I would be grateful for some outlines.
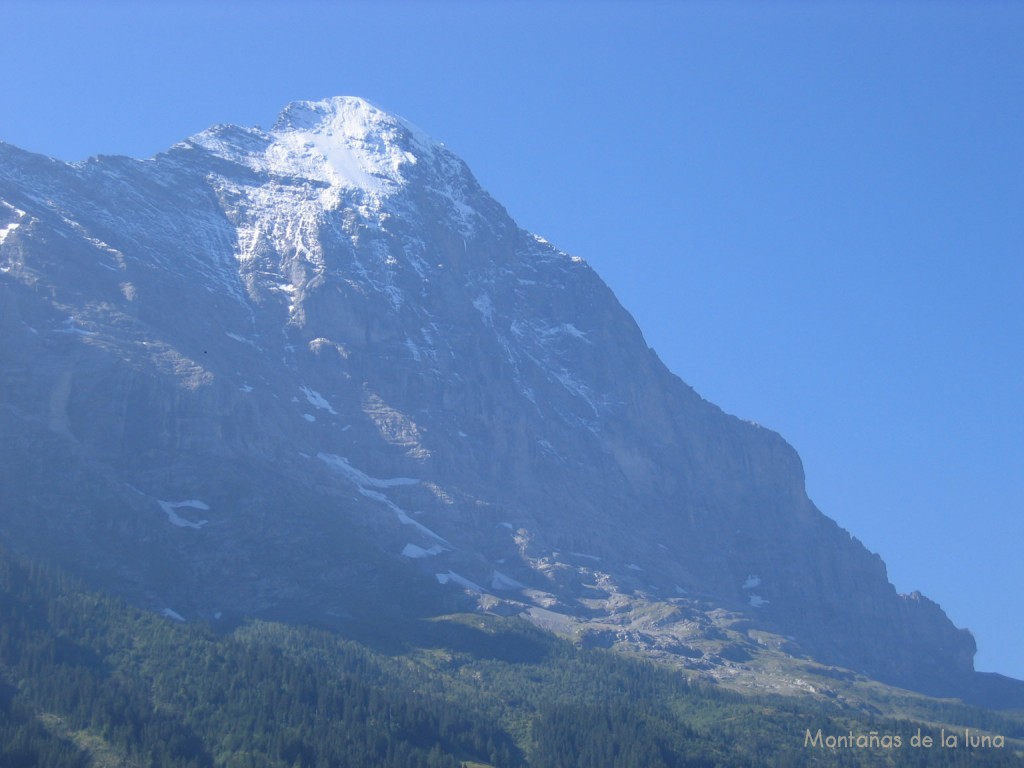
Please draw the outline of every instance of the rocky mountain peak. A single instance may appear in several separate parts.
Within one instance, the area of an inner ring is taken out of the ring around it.
[[[266,275],[278,275],[275,286],[293,286],[296,300],[290,304],[300,316],[305,287],[315,276],[326,278],[331,258],[323,243],[340,237],[353,244],[370,239],[377,240],[373,252],[360,258],[348,277],[387,293],[395,307],[402,301],[395,281],[411,269],[411,279],[421,280],[441,262],[426,254],[430,240],[467,243],[483,233],[508,239],[516,228],[500,205],[482,190],[464,162],[414,126],[358,98],[338,97],[315,102],[303,101],[287,105],[271,132],[235,126],[215,126],[174,147],[165,159],[176,171],[203,174],[205,186],[213,187],[237,235],[236,257],[251,297],[265,290]],[[449,268],[465,263],[462,258],[446,260]]]
[[[360,97],[336,96],[317,101],[304,100],[290,103],[281,112],[271,132],[278,133],[295,132],[328,135],[355,140],[376,140],[386,137],[390,139],[399,134],[405,142],[414,141],[427,145],[434,144],[428,137],[405,120],[380,109]]]
[[[270,132],[230,125],[215,126],[178,145],[178,149],[201,147],[221,158],[278,179],[306,180],[321,183],[330,189],[361,193],[364,197],[378,201],[396,194],[411,184],[431,187],[450,196],[465,197],[467,185],[479,189],[461,161],[415,126],[356,97],[333,97],[319,101],[297,101],[286,106]]]
[[[805,493],[799,457],[776,433],[723,414],[665,368],[609,289],[586,264],[516,226],[458,158],[408,125],[358,99],[338,98],[287,106],[273,131],[216,125],[147,162],[102,157],[73,167],[6,150],[0,168],[0,430],[10,438],[0,448],[0,537],[23,551],[54,557],[150,607],[201,621],[220,616],[273,615],[342,626],[384,615],[470,609],[522,615],[583,642],[642,650],[711,674],[739,675],[745,659],[769,647],[935,692],[960,690],[971,680],[974,641],[930,602],[897,596],[879,559],[815,508]]]
[[[358,188],[372,195],[390,195],[408,183],[407,169],[433,154],[433,142],[405,122],[378,109],[360,98],[337,97],[315,102],[305,101],[292,103],[283,110],[271,134],[273,141],[267,151],[268,171],[280,174],[291,174],[324,181],[334,186]]]

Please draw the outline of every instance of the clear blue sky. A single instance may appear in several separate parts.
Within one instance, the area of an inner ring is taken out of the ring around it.
[[[0,140],[71,161],[102,153],[147,157],[218,121],[268,127],[289,100],[356,94],[416,124],[463,156],[481,181],[521,224],[591,263],[636,317],[648,340],[674,372],[723,409],[777,430],[802,453],[812,500],[884,558],[899,591],[923,590],[978,637],[978,668],[1024,676],[1024,4],[975,2],[431,3],[61,3],[7,1],[2,9]]]

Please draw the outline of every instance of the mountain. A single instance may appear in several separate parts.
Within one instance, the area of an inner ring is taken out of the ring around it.
[[[0,449],[0,538],[14,551],[51,559],[170,618],[226,623],[251,615],[357,630],[392,620],[468,609],[527,618],[587,645],[634,649],[716,679],[777,690],[806,690],[806,676],[859,674],[933,695],[1024,702],[1016,682],[973,672],[974,639],[921,594],[897,595],[880,558],[815,508],[806,495],[800,457],[778,434],[723,413],[665,368],[633,320],[588,264],[518,227],[455,155],[403,120],[352,97],[289,104],[271,131],[217,125],[148,160],[104,156],[70,165],[0,144],[0,427],[8,438]]]

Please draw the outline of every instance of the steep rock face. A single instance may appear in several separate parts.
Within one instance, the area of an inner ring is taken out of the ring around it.
[[[639,606],[669,606],[668,618],[645,630],[644,639],[660,649],[694,633],[707,611],[724,610],[796,642],[798,653],[932,693],[956,692],[971,680],[974,642],[925,597],[896,595],[880,559],[818,511],[806,497],[800,458],[777,434],[723,413],[669,372],[647,346],[637,325],[586,263],[519,229],[458,158],[408,124],[356,98],[290,104],[271,132],[218,125],[147,161],[103,157],[70,166],[0,144],[0,415],[4,431],[1,534],[16,549],[56,556],[144,603],[198,618],[249,613],[341,621],[376,613],[431,613],[467,600],[583,634],[629,636]]]

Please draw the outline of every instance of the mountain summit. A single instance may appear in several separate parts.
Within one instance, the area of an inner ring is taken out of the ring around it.
[[[0,451],[0,537],[13,549],[55,560],[169,617],[216,622],[254,614],[345,627],[467,609],[521,615],[586,644],[632,648],[717,678],[764,680],[768,661],[833,665],[936,695],[975,691],[974,641],[926,597],[895,593],[881,560],[815,508],[806,495],[800,458],[776,433],[722,413],[664,367],[630,316],[585,262],[524,231],[481,189],[463,162],[409,124],[357,98],[289,104],[271,131],[217,125],[148,160],[101,156],[72,166],[0,144],[0,424],[8,437]],[[800,688],[799,675],[776,674],[772,686]]]
[[[279,173],[291,173],[324,180],[334,186],[355,187],[384,197],[408,183],[404,173],[422,161],[430,161],[438,150],[430,139],[407,123],[377,109],[364,100],[353,98],[335,98],[320,102],[294,102],[282,112],[272,132],[265,157],[267,169]]]

